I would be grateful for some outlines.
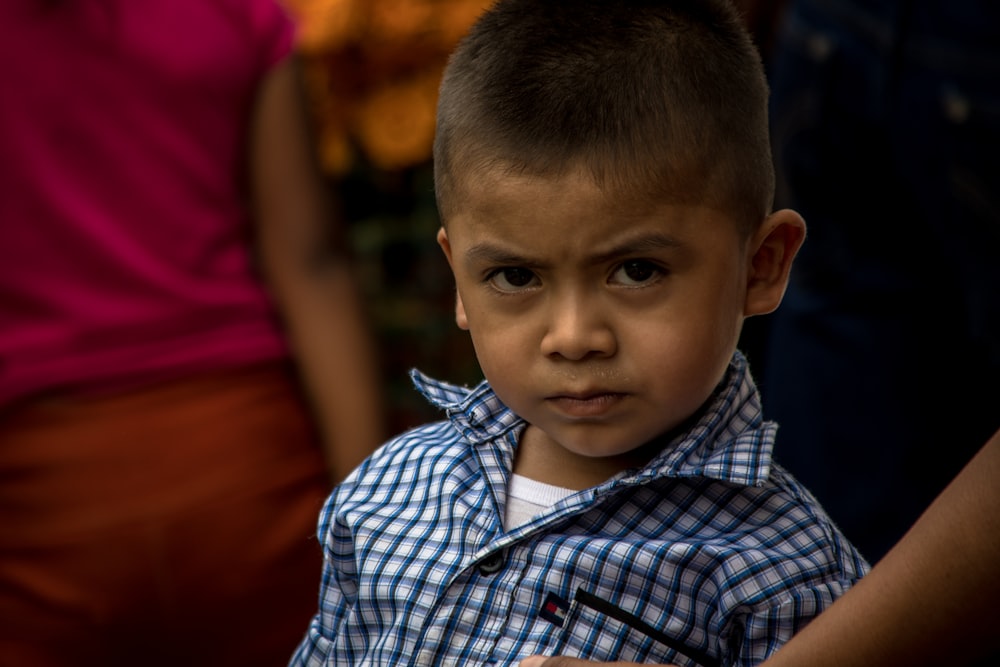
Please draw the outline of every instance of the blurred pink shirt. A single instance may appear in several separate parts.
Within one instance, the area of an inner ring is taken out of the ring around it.
[[[252,101],[262,75],[290,52],[294,28],[274,0],[67,0],[46,11],[41,0],[2,0],[0,8],[0,154],[0,404],[48,390],[103,391],[287,356],[273,307],[256,274],[251,253],[252,230],[246,202],[245,144]]]

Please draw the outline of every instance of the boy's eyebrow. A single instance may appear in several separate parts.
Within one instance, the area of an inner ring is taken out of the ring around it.
[[[659,250],[680,248],[684,245],[676,237],[659,232],[640,234],[634,238],[626,240],[597,255],[592,259],[594,263],[605,263],[621,257],[640,255]]]
[[[683,244],[676,238],[667,234],[655,232],[640,235],[622,242],[590,258],[589,262],[595,264],[607,263],[621,257],[640,255],[659,250],[680,248]],[[538,265],[537,261],[490,243],[480,243],[470,247],[465,254],[467,259],[491,264],[529,266]]]
[[[525,265],[531,263],[526,257],[488,243],[480,243],[470,247],[465,253],[466,259],[492,264],[517,265]]]

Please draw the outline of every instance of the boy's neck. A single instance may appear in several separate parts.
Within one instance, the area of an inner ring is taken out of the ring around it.
[[[513,472],[536,481],[573,490],[582,490],[601,484],[624,470],[641,467],[649,462],[658,452],[663,443],[662,439],[657,439],[648,444],[621,455],[610,457],[588,457],[571,452],[552,440],[541,430],[529,424],[522,433],[515,454]]]

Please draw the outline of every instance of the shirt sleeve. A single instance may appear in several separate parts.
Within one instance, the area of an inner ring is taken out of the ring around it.
[[[348,555],[338,555],[335,551],[335,518],[334,510],[337,505],[335,491],[327,501],[320,515],[317,534],[323,539],[323,565],[319,595],[319,609],[311,621],[305,636],[300,643],[289,663],[289,667],[319,667],[325,664],[335,644],[337,632],[347,611],[352,605],[352,590],[356,592],[356,576],[343,564],[352,562]]]

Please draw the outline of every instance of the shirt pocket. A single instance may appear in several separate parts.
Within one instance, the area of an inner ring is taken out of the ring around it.
[[[720,667],[721,662],[703,651],[688,646],[680,639],[671,636],[643,620],[640,616],[582,588],[578,588],[566,616],[556,654],[596,661],[610,662],[615,661],[676,665],[680,667]]]

